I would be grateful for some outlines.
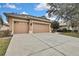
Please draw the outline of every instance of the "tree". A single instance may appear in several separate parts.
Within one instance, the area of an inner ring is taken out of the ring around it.
[[[49,6],[50,4],[50,10],[49,8],[48,13],[49,17],[53,16],[57,16],[57,19],[64,18],[66,20],[71,20],[75,18],[77,19],[79,15],[79,4],[74,4],[76,3],[72,4],[74,3],[48,3]]]
[[[2,17],[0,15],[0,29],[2,27],[3,23]]]
[[[59,27],[59,25],[58,21],[52,21],[51,24],[51,29],[52,27],[55,32]]]
[[[74,27],[76,26],[79,25],[78,20],[79,22],[79,4],[77,3],[47,3],[49,4],[46,4],[50,6],[50,10],[49,8],[48,11],[47,10],[49,17],[51,17],[56,16],[56,20],[63,19],[63,20],[68,21],[70,20],[70,22],[73,28]],[[73,25],[73,23],[74,23],[74,24]],[[76,25],[76,24],[77,24],[78,25]]]

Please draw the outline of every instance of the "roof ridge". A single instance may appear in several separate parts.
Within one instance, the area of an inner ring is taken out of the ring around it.
[[[46,20],[45,18],[42,18],[42,17],[32,16],[32,15],[26,15],[26,14],[17,14],[17,13],[5,13],[6,16],[20,17],[20,18],[26,18],[27,17],[29,20],[31,17],[33,19],[41,20],[41,21],[51,21],[49,19]],[[23,15],[24,17],[21,16]],[[34,18],[33,18],[34,17]]]

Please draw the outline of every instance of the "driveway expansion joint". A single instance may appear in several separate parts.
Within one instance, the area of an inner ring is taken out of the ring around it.
[[[32,34],[32,36],[36,38],[37,39],[38,39],[45,44],[51,48],[52,48],[63,55],[66,56],[64,53],[51,46],[37,37]]]
[[[46,48],[38,51],[30,54],[26,56],[30,56],[37,53],[50,49],[51,47],[47,48]]]

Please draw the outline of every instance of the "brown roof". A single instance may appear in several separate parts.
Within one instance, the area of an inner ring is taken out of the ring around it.
[[[9,16],[12,17],[18,18],[29,19],[42,21],[48,22],[52,22],[50,20],[45,18],[33,16],[29,15],[21,14],[9,13],[4,13],[8,18]]]

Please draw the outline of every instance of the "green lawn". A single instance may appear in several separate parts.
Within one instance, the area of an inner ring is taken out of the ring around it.
[[[69,32],[71,33],[61,33],[68,36],[76,37],[79,38],[79,33]]]
[[[4,56],[5,54],[9,44],[11,39],[10,38],[8,39],[0,39],[0,56]]]

